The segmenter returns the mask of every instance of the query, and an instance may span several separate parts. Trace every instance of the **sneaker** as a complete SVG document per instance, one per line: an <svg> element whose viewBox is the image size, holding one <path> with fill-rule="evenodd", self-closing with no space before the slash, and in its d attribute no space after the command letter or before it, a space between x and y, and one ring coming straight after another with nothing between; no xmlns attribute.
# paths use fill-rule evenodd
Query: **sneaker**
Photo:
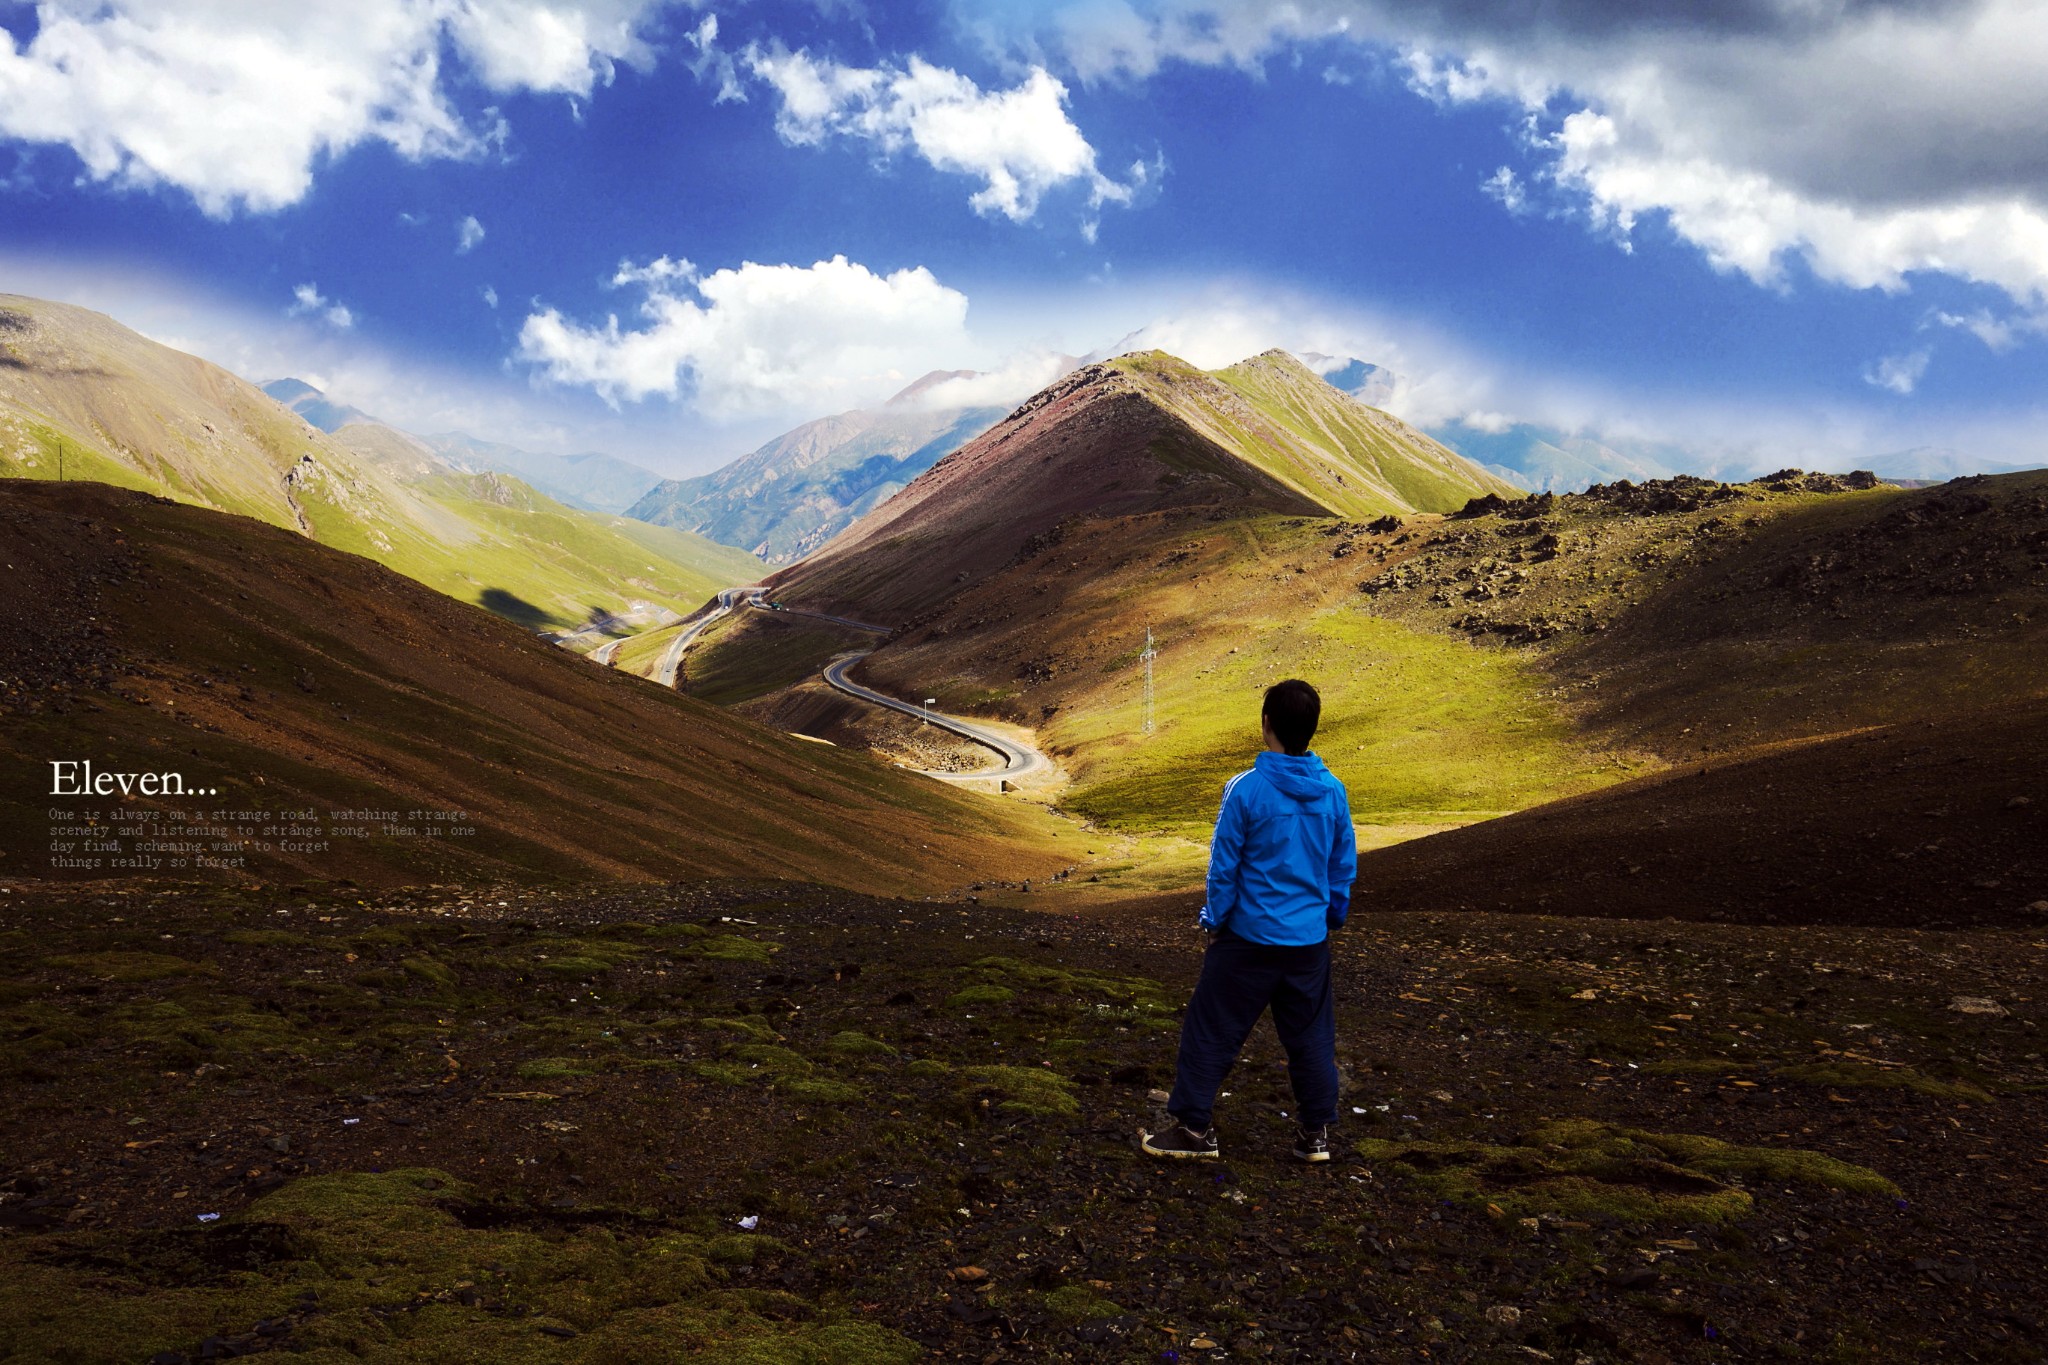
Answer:
<svg viewBox="0 0 2048 1365"><path fill-rule="evenodd" d="M1196 1134L1184 1126L1177 1124L1158 1134L1142 1134L1141 1149L1147 1154L1155 1157L1179 1159L1217 1158L1221 1152L1214 1127L1201 1134Z"/></svg>
<svg viewBox="0 0 2048 1365"><path fill-rule="evenodd" d="M1332 1158L1328 1126L1312 1130L1297 1128L1291 1154L1297 1160L1309 1163L1327 1162Z"/></svg>

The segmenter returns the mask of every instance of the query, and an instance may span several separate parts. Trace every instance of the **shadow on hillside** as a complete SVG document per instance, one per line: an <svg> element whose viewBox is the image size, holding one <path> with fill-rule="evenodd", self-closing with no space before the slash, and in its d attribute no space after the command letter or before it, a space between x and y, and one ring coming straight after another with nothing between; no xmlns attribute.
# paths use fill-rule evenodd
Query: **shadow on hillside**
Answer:
<svg viewBox="0 0 2048 1365"><path fill-rule="evenodd" d="M551 618L546 611L506 590L496 587L483 589L477 600L485 609L531 630L540 630L550 624Z"/></svg>

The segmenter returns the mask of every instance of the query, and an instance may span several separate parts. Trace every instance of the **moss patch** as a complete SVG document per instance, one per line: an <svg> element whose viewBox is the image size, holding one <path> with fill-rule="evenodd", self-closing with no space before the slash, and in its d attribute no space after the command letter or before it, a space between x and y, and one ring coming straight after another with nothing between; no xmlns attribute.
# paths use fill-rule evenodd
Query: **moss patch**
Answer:
<svg viewBox="0 0 2048 1365"><path fill-rule="evenodd" d="M1843 1088L1904 1089L1937 1098L1989 1103L1995 1099L1988 1091L1967 1082L1938 1080L1906 1067L1884 1068L1853 1062L1825 1062L1781 1067L1774 1073L1777 1077L1809 1084Z"/></svg>
<svg viewBox="0 0 2048 1365"><path fill-rule="evenodd" d="M1006 1003L1015 998L1016 992L1006 987L986 984L967 987L949 996L946 1003L953 1007L996 1006Z"/></svg>
<svg viewBox="0 0 2048 1365"><path fill-rule="evenodd" d="M1414 1142L1368 1139L1357 1144L1361 1156L1440 1195L1467 1203L1490 1205L1513 1217L1543 1214L1612 1216L1626 1221L1730 1223L1750 1213L1753 1199L1739 1184L1747 1178L1789 1181L1859 1193L1897 1195L1896 1186L1874 1172L1809 1151L1743 1147L1702 1136L1657 1134L1582 1119L1544 1123L1510 1147L1466 1142Z"/></svg>
<svg viewBox="0 0 2048 1365"><path fill-rule="evenodd" d="M124 983L148 982L181 975L215 975L218 969L209 964L157 953L138 951L110 951L61 955L46 959L47 964L101 979Z"/></svg>
<svg viewBox="0 0 2048 1365"><path fill-rule="evenodd" d="M734 935L719 935L707 938L693 949L693 956L715 960L760 963L768 963L783 946L777 943Z"/></svg>
<svg viewBox="0 0 2048 1365"><path fill-rule="evenodd" d="M1080 1112L1074 1083L1048 1069L1010 1066L983 1066L964 1069L962 1073L971 1085L965 1093L971 1098L989 1101L1001 1112L1042 1116L1071 1115Z"/></svg>
<svg viewBox="0 0 2048 1365"><path fill-rule="evenodd" d="M539 1211L477 1204L476 1192L437 1171L418 1169L304 1178L255 1203L245 1216L206 1228L155 1233L34 1236L0 1242L0 1339L14 1359L126 1363L165 1351L192 1352L207 1335L246 1335L258 1320L288 1326L279 1343L317 1360L614 1362L688 1359L750 1365L906 1365L920 1354L905 1338L782 1293L734 1287L727 1279L740 1268L790 1259L790 1249L769 1238L695 1236L666 1229L638 1235L598 1226L551 1226Z"/></svg>

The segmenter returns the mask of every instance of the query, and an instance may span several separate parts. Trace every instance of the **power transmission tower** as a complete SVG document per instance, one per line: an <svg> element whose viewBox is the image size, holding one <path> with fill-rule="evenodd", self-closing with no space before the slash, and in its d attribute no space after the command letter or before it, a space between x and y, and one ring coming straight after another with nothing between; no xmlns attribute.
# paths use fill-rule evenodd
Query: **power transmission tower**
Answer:
<svg viewBox="0 0 2048 1365"><path fill-rule="evenodd" d="M1143 705L1143 733L1149 735L1154 730L1154 662L1156 650L1151 629L1148 624L1145 648L1140 657L1144 664Z"/></svg>

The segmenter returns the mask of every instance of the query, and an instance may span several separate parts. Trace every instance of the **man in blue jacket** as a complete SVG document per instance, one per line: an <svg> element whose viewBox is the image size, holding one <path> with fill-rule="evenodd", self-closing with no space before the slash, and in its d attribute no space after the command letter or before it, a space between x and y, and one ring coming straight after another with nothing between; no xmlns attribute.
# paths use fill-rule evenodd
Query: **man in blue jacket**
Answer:
<svg viewBox="0 0 2048 1365"><path fill-rule="evenodd" d="M1226 784L1215 831L1200 924L1212 936L1180 1036L1176 1084L1167 1106L1178 1126L1142 1138L1144 1152L1164 1158L1216 1158L1220 1151L1212 1120L1214 1098L1259 1017L1269 1006L1287 1058L1298 1120L1292 1156L1306 1162L1327 1162L1338 1095L1329 931L1345 923L1356 866L1356 843L1345 788L1307 748L1319 723L1320 697L1307 682L1289 679L1268 689L1261 711L1267 752Z"/></svg>

